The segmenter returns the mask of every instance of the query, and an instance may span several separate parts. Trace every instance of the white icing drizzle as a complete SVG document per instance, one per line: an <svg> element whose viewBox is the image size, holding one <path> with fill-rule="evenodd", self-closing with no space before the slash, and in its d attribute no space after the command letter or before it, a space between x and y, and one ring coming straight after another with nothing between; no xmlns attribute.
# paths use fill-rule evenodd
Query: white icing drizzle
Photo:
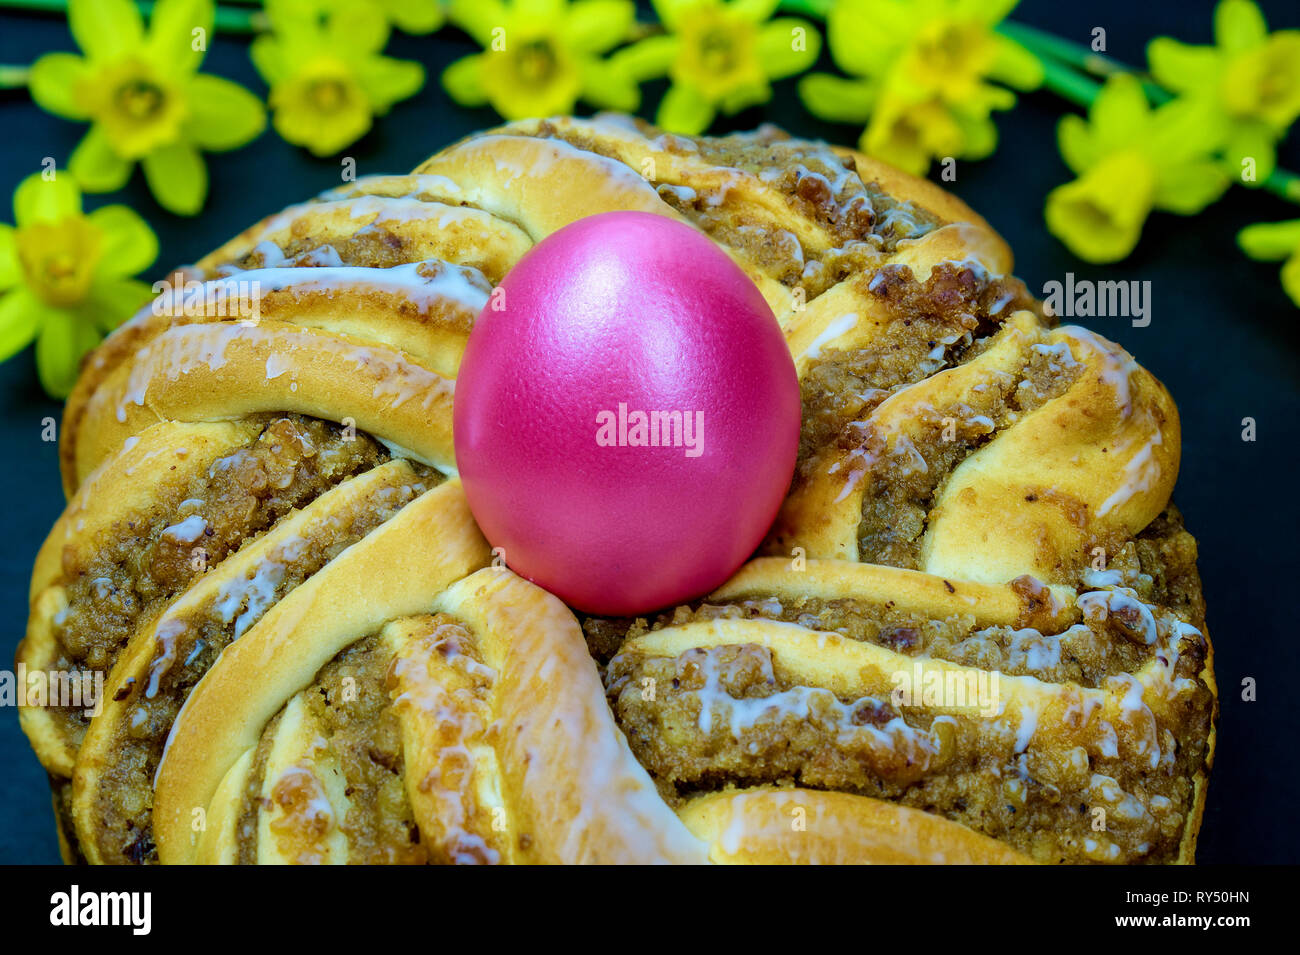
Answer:
<svg viewBox="0 0 1300 955"><path fill-rule="evenodd" d="M738 740L758 723L767 718L777 721L791 718L828 726L836 731L841 745L865 737L872 748L893 752L901 747L927 757L939 751L933 735L910 726L897 715L878 728L870 724L854 725L852 717L857 704L844 704L831 691L818 687L796 686L764 697L736 698L729 694L722 682L722 667L715 653L707 651L696 656L694 660L705 680L705 686L693 691L701 701L697 723L701 732L711 735L716 725L724 725L732 738ZM777 684L770 657L762 659L762 678L770 685Z"/></svg>
<svg viewBox="0 0 1300 955"><path fill-rule="evenodd" d="M433 306L449 301L477 314L486 305L492 285L476 268L435 259L386 268L356 266L318 267L269 267L235 271L223 278L211 280L204 286L214 286L233 282L248 283L255 297L288 289L307 291L330 291L372 290L376 292L403 295L425 315Z"/></svg>
<svg viewBox="0 0 1300 955"><path fill-rule="evenodd" d="M234 340L245 337L251 339L269 334L261 327L224 323L178 327L139 351L117 410L118 421L125 422L129 405L145 406L151 383L160 377L172 381L179 380L203 363L215 371L227 364L226 351ZM329 336L314 335L308 340L287 342L288 351L308 347L319 353L331 353L352 362L359 372L374 378L373 398L389 401L390 407L396 408L413 399L418 399L427 410L440 395L454 392L454 382L402 358L399 354L385 348L359 345ZM152 354L154 362L144 360Z"/></svg>
<svg viewBox="0 0 1300 955"><path fill-rule="evenodd" d="M462 193L458 184L448 177L436 174L415 174L406 176L378 175L363 177L350 184L331 188L320 193L317 197L324 201L333 201L361 195L383 195L388 185L399 185L408 190L398 198L412 198L421 194L434 195L442 194L451 197L460 197Z"/></svg>
<svg viewBox="0 0 1300 955"><path fill-rule="evenodd" d="M162 531L161 536L176 543L191 544L203 535L207 527L207 521L202 517L196 514L186 517L181 521L166 528Z"/></svg>
<svg viewBox="0 0 1300 955"><path fill-rule="evenodd" d="M856 326L859 314L851 312L840 316L829 323L821 333L816 336L805 351L803 356L810 360L821 359L823 346L836 339L846 334Z"/></svg>
<svg viewBox="0 0 1300 955"><path fill-rule="evenodd" d="M1105 622L1113 614L1123 614L1124 629L1131 632L1134 625L1131 621L1135 618L1139 634L1147 645L1154 645L1158 638L1158 630L1155 618L1150 608L1142 602L1135 591L1126 587L1110 586L1103 590L1085 592L1076 598L1076 605L1083 613L1086 620L1097 623Z"/></svg>
<svg viewBox="0 0 1300 955"><path fill-rule="evenodd" d="M1113 568L1099 571L1090 567L1081 574L1081 581L1085 586L1095 588L1102 588L1110 586L1117 586L1123 583L1124 575L1117 569Z"/></svg>
<svg viewBox="0 0 1300 955"><path fill-rule="evenodd" d="M1163 443L1161 432L1156 428L1149 440L1132 455L1124 466L1124 479L1120 486L1099 506L1097 513L1099 517L1103 517L1113 509L1122 505L1136 495L1151 489L1160 478L1162 471L1161 466L1154 456L1154 449Z"/></svg>
<svg viewBox="0 0 1300 955"><path fill-rule="evenodd" d="M1016 729L1014 753L1022 753L1027 749L1036 731L1040 714L1039 708L1032 704L1025 702L1020 705L1020 720Z"/></svg>
<svg viewBox="0 0 1300 955"><path fill-rule="evenodd" d="M1046 635L1034 629L1028 628L1013 631L1009 636L1008 649L1008 663L1011 669L1023 668L1033 671L1043 671L1059 666L1061 661L1061 639L1077 628L1073 627L1063 635Z"/></svg>

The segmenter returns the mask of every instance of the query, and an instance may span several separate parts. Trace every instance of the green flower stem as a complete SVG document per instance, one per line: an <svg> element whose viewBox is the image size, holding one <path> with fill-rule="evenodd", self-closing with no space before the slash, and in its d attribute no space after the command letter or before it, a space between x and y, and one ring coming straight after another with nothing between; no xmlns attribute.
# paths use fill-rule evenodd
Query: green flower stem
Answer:
<svg viewBox="0 0 1300 955"><path fill-rule="evenodd" d="M1044 79L1043 86L1047 89L1077 106L1086 110L1096 98L1101 88L1101 84L1067 65L1047 56L1038 54L1044 70Z"/></svg>
<svg viewBox="0 0 1300 955"><path fill-rule="evenodd" d="M1029 49L1043 61L1054 60L1103 78L1120 73L1130 73L1138 76L1147 95L1157 105L1173 99L1171 94L1148 77L1128 65L1093 52L1089 47L1056 36L1026 25L1006 20L996 28L999 33ZM1085 106L1090 104L1070 98L1077 105Z"/></svg>
<svg viewBox="0 0 1300 955"><path fill-rule="evenodd" d="M21 88L27 85L30 71L29 67L13 65L0 65L0 89L8 89Z"/></svg>
<svg viewBox="0 0 1300 955"><path fill-rule="evenodd" d="M1116 73L1130 71L1126 66L1102 54L1094 52L1090 47L1084 46L1031 26L1011 21L1005 21L997 27L998 32L1038 53L1047 53L1078 68L1095 75L1103 77Z"/></svg>
<svg viewBox="0 0 1300 955"><path fill-rule="evenodd" d="M218 6L216 10L214 24L217 31L236 34L251 34L267 28L268 24L265 14L260 10L256 10ZM0 9L10 9L66 15L68 10L68 0L0 0ZM155 3L151 0L137 0L136 5L146 17L151 16Z"/></svg>

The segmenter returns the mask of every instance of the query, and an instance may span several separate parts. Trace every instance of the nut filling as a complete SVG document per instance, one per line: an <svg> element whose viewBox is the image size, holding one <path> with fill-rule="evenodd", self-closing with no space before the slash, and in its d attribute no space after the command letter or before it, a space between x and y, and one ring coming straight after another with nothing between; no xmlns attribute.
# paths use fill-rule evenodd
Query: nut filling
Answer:
<svg viewBox="0 0 1300 955"><path fill-rule="evenodd" d="M1163 616L1158 623L1159 678L1179 687L1175 725L1163 725L1142 701L1140 683L1128 673L1105 678L1103 689L1121 701L1116 718L1106 719L1096 693L1064 684L1065 721L1038 727L1036 712L999 701L998 685L1026 679L1041 688L1041 679L981 672L988 681L983 690L970 688L969 706L936 714L933 702L890 692L842 696L807 682L763 645L733 645L693 648L673 658L618 654L607 669L607 686L612 706L634 752L655 778L665 799L676 805L697 793L766 783L867 794L939 814L1006 842L1041 862L1167 862L1174 858L1193 797L1191 777L1202 766L1213 698L1198 675L1205 664L1206 642L1196 630ZM1020 645L1018 669L1044 671L1031 660L1051 654L1046 645ZM1088 594L1121 605L1129 598L1121 589ZM1190 744L1177 746L1174 731Z"/></svg>
<svg viewBox="0 0 1300 955"><path fill-rule="evenodd" d="M452 615L441 613L401 618L343 650L266 725L256 749L239 800L234 832L234 861L245 864L270 861L298 863L342 862L357 864L496 863L500 853L489 844L496 816L482 807L478 760L485 757L480 737L487 731L485 701L496 674L481 662L472 629Z"/></svg>
<svg viewBox="0 0 1300 955"><path fill-rule="evenodd" d="M154 850L149 819L153 776L161 758L166 737L186 697L227 645L256 623L262 614L345 549L396 514L406 504L439 480L435 472L421 467L420 481L390 484L330 514L326 528L315 528L311 538L295 537L259 565L253 578L230 581L200 610L184 618L166 622L148 667L148 679L131 682L118 696L130 707L127 719L113 727L115 758L98 793L99 843L106 857L153 862Z"/></svg>
<svg viewBox="0 0 1300 955"><path fill-rule="evenodd" d="M77 563L72 551L65 553L62 579L67 593L68 609L54 624L60 648L59 669L109 670L138 625L173 597L183 592L200 576L296 508L301 508L330 488L389 459L388 451L367 436L349 434L337 426L295 415L267 417L260 435L248 445L217 460L184 491L120 522L88 551L93 555L86 564ZM81 709L53 709L70 739L79 744L88 722Z"/></svg>
<svg viewBox="0 0 1300 955"><path fill-rule="evenodd" d="M584 628L597 659L610 659L604 674L610 703L633 750L674 805L700 792L769 783L851 792L890 799L954 819L1046 862L1168 862L1175 858L1193 795L1191 781L1203 765L1214 700L1202 676L1208 652L1194 543L1173 506L1124 547L1104 572L1087 571L1078 607L1083 620L1056 633L1001 626L979 628L971 615L932 620L885 602L778 595L679 607L651 621L586 618ZM836 634L898 654L897 673L942 662L967 668L969 712L939 711L924 699L895 698L893 682L873 693L840 697L799 676L797 657L787 666L766 646L737 644L695 648L671 658L638 653L637 638L684 625L730 620L771 620ZM1067 698L1065 718L1031 723L1013 702L992 713L1001 692L1015 689L1017 679ZM1153 709L1143 703L1136 674L1152 686L1173 690L1173 704ZM1095 699L1100 692L1121 699L1116 715L1102 714Z"/></svg>
<svg viewBox="0 0 1300 955"><path fill-rule="evenodd" d="M268 787L267 770L279 733L286 727L286 710L272 720L262 734L243 796L236 831L239 863L256 863L260 838L274 839L279 854L296 863L328 862L328 834L339 833L346 841L348 862L363 864L423 864L429 860L406 794L401 735L386 686L393 653L376 634L352 644L321 670L311 687L298 696L307 721L317 734L306 755L281 770ZM330 785L342 793L347 809L340 817L326 791Z"/></svg>

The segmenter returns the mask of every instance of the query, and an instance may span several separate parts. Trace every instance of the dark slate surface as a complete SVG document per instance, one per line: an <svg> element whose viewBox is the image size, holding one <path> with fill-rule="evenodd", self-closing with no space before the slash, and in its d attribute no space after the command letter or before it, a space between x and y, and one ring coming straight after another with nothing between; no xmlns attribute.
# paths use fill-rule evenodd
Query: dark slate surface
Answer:
<svg viewBox="0 0 1300 955"><path fill-rule="evenodd" d="M1175 498L1201 545L1201 562L1222 697L1219 747L1199 853L1200 862L1300 862L1300 841L1288 797L1298 789L1294 749L1297 653L1289 607L1296 575L1296 511L1291 487L1300 404L1297 385L1298 313L1279 289L1275 265L1248 262L1235 249L1234 234L1245 223L1300 216L1300 209L1240 189L1194 220L1156 215L1137 250L1124 264L1099 268L1079 262L1045 231L1040 213L1046 193L1069 176L1055 148L1055 121L1066 106L1048 93L1025 96L1015 112L1000 119L1001 146L992 159L960 166L953 189L987 217L1017 251L1018 273L1034 291L1072 271L1081 278L1151 281L1154 320L1144 329L1118 319L1092 319L1093 328L1125 345L1167 385L1180 405L1184 463ZM54 444L41 442L42 420L60 412L38 389L30 351L0 367L0 430L5 466L0 472L0 589L0 666L8 667L25 624L30 561L62 505ZM158 267L191 261L264 215L340 182L339 159L316 160L267 132L247 149L210 158L212 193L203 216L191 221L167 215L152 202L138 172L124 192L87 203L128 202L158 231L164 252ZM1137 4L1129 0L1074 4L1025 0L1017 19L1082 41L1104 26L1113 56L1140 63L1146 40L1160 32L1198 43L1210 40L1211 2ZM358 173L406 172L438 147L497 120L490 112L457 109L434 81L346 153L357 161ZM45 779L10 709L0 712L0 862L55 862L58 856ZM85 127L45 115L20 92L0 92L5 145L0 153L0 193L5 204L17 183L50 155L63 165ZM0 63L26 63L42 52L73 47L61 20L0 13ZM727 121L720 129L742 129L770 120L801 134L852 143L858 130L818 123L803 113L787 81L772 104ZM424 61L431 75L473 47L463 35L451 30L431 38L395 37L391 54ZM221 38L214 44L205 67L262 91L241 40ZM1273 27L1300 27L1300 7L1273 1L1264 5ZM1258 681L1258 702L1241 702L1240 685L1247 676ZM1241 420L1249 415L1259 423L1256 443L1241 441ZM1295 135L1282 157L1291 169L1300 167ZM662 93L661 83L646 90L650 108Z"/></svg>

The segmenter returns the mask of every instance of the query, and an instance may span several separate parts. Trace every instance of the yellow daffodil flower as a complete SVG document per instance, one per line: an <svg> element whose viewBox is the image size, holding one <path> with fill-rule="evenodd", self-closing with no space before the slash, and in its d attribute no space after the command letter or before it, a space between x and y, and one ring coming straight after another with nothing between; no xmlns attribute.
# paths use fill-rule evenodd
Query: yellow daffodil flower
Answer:
<svg viewBox="0 0 1300 955"><path fill-rule="evenodd" d="M266 9L274 30L254 40L250 50L254 64L271 89L269 101L276 131L288 142L305 147L318 156L331 155L356 141L372 127L374 116L386 114L392 105L415 94L424 85L425 72L419 63L381 56L390 32L387 22L367 3L336 7L328 12L294 0L269 0Z"/></svg>
<svg viewBox="0 0 1300 955"><path fill-rule="evenodd" d="M1079 178L1052 191L1047 198L1045 212L1048 229L1080 258L1097 263L1121 260L1135 247L1148 214L1155 208L1189 216L1219 198L1230 183L1219 163L1211 157L1222 144L1205 120L1205 109L1192 100L1176 100L1152 111L1136 76L1121 74L1108 79L1089 111L1089 119L1067 115L1058 126L1058 143L1065 162Z"/></svg>
<svg viewBox="0 0 1300 955"><path fill-rule="evenodd" d="M814 73L800 81L799 94L810 111L825 120L866 124L858 148L913 173L924 174L933 158L984 158L996 148L997 134L990 112L1012 108L1017 100L1013 92L988 80L1025 90L1039 86L1043 77L1042 64L1032 53L994 30L1019 0L841 0L831 8L827 21L828 40L834 61L849 77Z"/></svg>
<svg viewBox="0 0 1300 955"><path fill-rule="evenodd" d="M719 111L728 115L771 99L771 81L795 75L812 66L820 51L821 35L804 20L785 18L770 21L780 2L773 0L654 0L654 6L668 34L645 39L610 57L617 70L630 72L638 82L668 74L673 82L657 110L657 124L670 131L694 135L705 131Z"/></svg>
<svg viewBox="0 0 1300 955"><path fill-rule="evenodd" d="M1206 119L1217 127L1225 143L1225 158L1231 175L1241 178L1246 186L1261 183L1274 171L1277 143L1300 114L1300 31L1286 30L1269 33L1262 13L1252 0L1222 0L1215 9L1214 24L1215 46L1188 45L1166 37L1156 38L1147 48L1152 75L1164 86L1177 93L1202 100L1211 106ZM1253 165L1253 177L1242 176Z"/></svg>
<svg viewBox="0 0 1300 955"><path fill-rule="evenodd" d="M104 207L84 216L80 191L69 173L61 172L48 179L38 172L22 181L13 195L15 225L0 224L0 361L7 360L35 339L38 375L45 390L55 398L67 397L76 378L82 357L100 341L101 334L117 326L151 298L151 287L130 277L151 266L158 255L158 240L143 218L121 204Z"/></svg>
<svg viewBox="0 0 1300 955"><path fill-rule="evenodd" d="M634 111L640 103L638 83L628 71L618 69L601 55L629 37L636 19L633 0L512 0L451 0L448 18L463 29L483 48L483 52L459 59L445 70L441 79L449 95L460 105L473 107L489 105L509 121L572 112L579 98L599 108Z"/></svg>
<svg viewBox="0 0 1300 955"><path fill-rule="evenodd" d="M138 160L151 190L161 206L175 213L192 215L202 207L208 188L207 171L200 152L235 149L256 137L266 125L261 101L235 82L197 72L213 32L213 0L160 0L154 10L147 35L137 6L127 0L70 0L69 27L84 55L48 53L33 64L29 84L34 102L53 114L93 124L70 158L69 171L87 192L111 192L124 186Z"/></svg>
<svg viewBox="0 0 1300 955"><path fill-rule="evenodd" d="M1285 260L1281 273L1281 281L1284 289L1295 304L1300 308L1300 219L1273 223L1261 223L1246 227L1238 235L1238 243L1248 257L1265 261Z"/></svg>

